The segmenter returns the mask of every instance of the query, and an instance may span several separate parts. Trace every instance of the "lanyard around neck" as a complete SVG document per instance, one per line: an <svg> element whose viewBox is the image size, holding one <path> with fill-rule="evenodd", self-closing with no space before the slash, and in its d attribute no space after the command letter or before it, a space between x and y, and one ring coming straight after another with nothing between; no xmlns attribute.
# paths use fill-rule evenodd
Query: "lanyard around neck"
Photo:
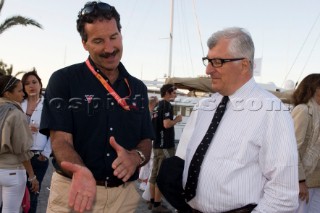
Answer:
<svg viewBox="0 0 320 213"><path fill-rule="evenodd" d="M114 90L109 84L93 67L90 63L89 59L87 59L85 63L94 76L98 79L105 88L115 99L122 108L129 111L130 109L130 108L127 103L126 104L125 98L121 98ZM127 79L125 79L125 81L128 87L129 87Z"/></svg>

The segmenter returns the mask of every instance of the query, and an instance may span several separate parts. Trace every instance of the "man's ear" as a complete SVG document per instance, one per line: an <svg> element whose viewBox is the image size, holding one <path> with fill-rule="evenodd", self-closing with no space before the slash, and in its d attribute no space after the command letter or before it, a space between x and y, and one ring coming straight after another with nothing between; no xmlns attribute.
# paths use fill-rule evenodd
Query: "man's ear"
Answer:
<svg viewBox="0 0 320 213"><path fill-rule="evenodd" d="M250 60L246 58L242 60L242 71L245 72L249 72L251 69L251 63L252 63L254 62L250 62ZM253 73L253 70L252 71Z"/></svg>
<svg viewBox="0 0 320 213"><path fill-rule="evenodd" d="M85 50L88 51L86 41L82 40L82 44Z"/></svg>

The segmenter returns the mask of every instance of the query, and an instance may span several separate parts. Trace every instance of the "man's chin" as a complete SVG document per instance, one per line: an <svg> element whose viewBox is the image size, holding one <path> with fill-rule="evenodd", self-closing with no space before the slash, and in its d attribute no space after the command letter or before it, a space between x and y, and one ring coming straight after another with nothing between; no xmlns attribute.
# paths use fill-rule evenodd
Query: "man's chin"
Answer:
<svg viewBox="0 0 320 213"><path fill-rule="evenodd" d="M113 67L107 66L109 67L105 67L104 69L109 72L114 71L117 69L117 66Z"/></svg>
<svg viewBox="0 0 320 213"><path fill-rule="evenodd" d="M103 66L103 68L107 71L113 71L117 69L119 64L119 62L115 63L117 62L112 62L114 63L105 63Z"/></svg>
<svg viewBox="0 0 320 213"><path fill-rule="evenodd" d="M218 92L220 87L217 83L212 82L212 84L211 85L214 92Z"/></svg>

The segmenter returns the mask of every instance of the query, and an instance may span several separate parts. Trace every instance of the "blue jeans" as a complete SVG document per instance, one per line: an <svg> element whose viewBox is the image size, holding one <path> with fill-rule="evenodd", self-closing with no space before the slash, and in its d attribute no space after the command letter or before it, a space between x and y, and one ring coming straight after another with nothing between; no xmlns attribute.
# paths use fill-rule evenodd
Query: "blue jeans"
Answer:
<svg viewBox="0 0 320 213"><path fill-rule="evenodd" d="M39 155L34 155L31 159L31 164L34 171L34 173L37 177L37 179L39 182L39 191L40 193L41 188L41 184L45 175L46 172L49 165L49 161L48 159L44 161L38 159ZM36 193L31 192L31 183L27 182L27 186L29 190L30 194L30 208L29 213L36 213L37 206L39 193Z"/></svg>

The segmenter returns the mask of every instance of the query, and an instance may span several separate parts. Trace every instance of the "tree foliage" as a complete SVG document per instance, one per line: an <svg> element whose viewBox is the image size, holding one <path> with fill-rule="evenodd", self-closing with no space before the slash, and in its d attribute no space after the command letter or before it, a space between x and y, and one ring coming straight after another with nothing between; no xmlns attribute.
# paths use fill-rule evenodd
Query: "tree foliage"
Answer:
<svg viewBox="0 0 320 213"><path fill-rule="evenodd" d="M1 24L0 22L0 35L5 31L10 28L17 25L27 26L29 25L37 27L41 29L42 29L42 26L36 21L32 19L18 15L10 17L9 17L5 19ZM13 67L12 65L9 66L6 64L1 60L0 61L0 76L1 74L6 75L12 75ZM0 15L5 1L5 0L0 0Z"/></svg>
<svg viewBox="0 0 320 213"><path fill-rule="evenodd" d="M16 16L14 16L6 18L0 25L0 34L1 34L6 30L14 26L19 25L27 26L28 25L34 26L39 28L42 29L42 28L41 24L34 20L29 18L18 15ZM5 0L0 0L0 14L3 7Z"/></svg>
<svg viewBox="0 0 320 213"><path fill-rule="evenodd" d="M12 65L9 66L2 61L0 59L0 75L12 75L13 67Z"/></svg>

